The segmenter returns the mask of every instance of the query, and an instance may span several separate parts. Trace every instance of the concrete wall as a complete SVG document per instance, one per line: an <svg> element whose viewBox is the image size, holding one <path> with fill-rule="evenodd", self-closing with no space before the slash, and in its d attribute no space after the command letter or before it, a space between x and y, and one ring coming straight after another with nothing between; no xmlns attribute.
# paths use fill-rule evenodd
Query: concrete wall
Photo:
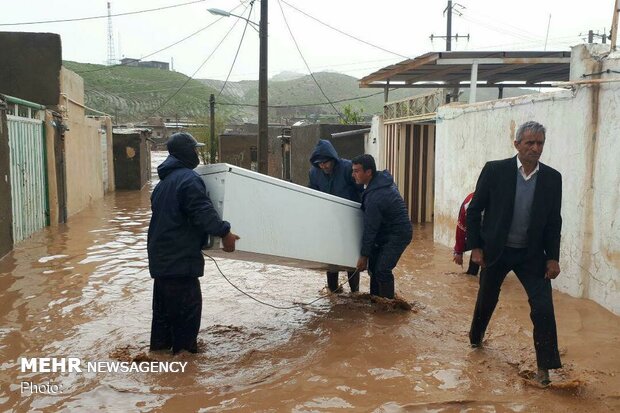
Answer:
<svg viewBox="0 0 620 413"><path fill-rule="evenodd" d="M47 33L0 32L0 43L1 47L0 60L0 89L2 93L44 105L57 105L60 91L61 49L61 42L59 34Z"/></svg>
<svg viewBox="0 0 620 413"><path fill-rule="evenodd" d="M223 163L227 163L251 170L256 170L258 168L257 159L257 136L252 134L240 135L224 135L219 135L219 161ZM252 153L251 149L252 147L256 150L254 164L254 169L252 167ZM268 160L271 161L271 155Z"/></svg>
<svg viewBox="0 0 620 413"><path fill-rule="evenodd" d="M61 74L61 91L60 104L68 129L65 133L65 148L67 199L67 211L70 216L82 210L92 202L103 197L104 193L103 182L103 169L101 159L101 145L99 133L100 122L93 119L86 118L83 107L84 97L83 79L73 72L62 67Z"/></svg>
<svg viewBox="0 0 620 413"><path fill-rule="evenodd" d="M512 143L517 126L528 120L535 120L547 126L547 140L541 161L560 171L563 177L563 198L562 207L563 225L560 264L563 272L553 283L554 287L573 296L589 298L620 315L620 208L620 169L617 159L620 149L620 82L599 84L574 84L573 89L470 105L453 104L439 107L437 123L435 216L434 234L437 241L451 247L454 242L454 233L459 206L466 195L473 190L480 171L486 161L509 157L517 154ZM620 55L616 54L604 59L600 56L591 57L588 49L584 45L573 48L571 74L577 81L582 75L609 69L620 70ZM603 78L615 76L607 73Z"/></svg>
<svg viewBox="0 0 620 413"><path fill-rule="evenodd" d="M268 175L276 178L283 179L283 164L284 160L283 153L283 143L281 138L280 140L277 136L273 136L269 135L268 148L269 153L268 166ZM278 136L281 136L281 128L280 132Z"/></svg>
<svg viewBox="0 0 620 413"><path fill-rule="evenodd" d="M219 135L219 155L221 162L225 162L240 166L250 170L250 147L257 147L257 125L253 124L246 124L233 128L233 131ZM280 125L270 125L268 129L268 175L277 178L282 178L282 151L281 140L277 138L282 134L284 126Z"/></svg>
<svg viewBox="0 0 620 413"><path fill-rule="evenodd" d="M383 134L383 130L384 126L383 121L383 117L379 115L376 115L372 117L371 132L365 135L364 148L364 152L373 156L375 159L377 170L381 170L385 169L385 138Z"/></svg>
<svg viewBox="0 0 620 413"><path fill-rule="evenodd" d="M12 204L11 189L10 166L7 120L6 117L6 112L4 108L4 101L0 99L0 259L13 248L12 225Z"/></svg>

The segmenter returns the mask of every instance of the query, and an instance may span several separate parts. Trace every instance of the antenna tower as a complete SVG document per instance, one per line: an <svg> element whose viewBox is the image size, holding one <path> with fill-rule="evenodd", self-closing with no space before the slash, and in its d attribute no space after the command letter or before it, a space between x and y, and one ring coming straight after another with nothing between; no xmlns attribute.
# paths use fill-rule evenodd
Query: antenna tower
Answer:
<svg viewBox="0 0 620 413"><path fill-rule="evenodd" d="M111 66L112 65L116 64L115 52L113 34L112 20L111 11L111 3L107 2L108 25L107 48L107 65Z"/></svg>

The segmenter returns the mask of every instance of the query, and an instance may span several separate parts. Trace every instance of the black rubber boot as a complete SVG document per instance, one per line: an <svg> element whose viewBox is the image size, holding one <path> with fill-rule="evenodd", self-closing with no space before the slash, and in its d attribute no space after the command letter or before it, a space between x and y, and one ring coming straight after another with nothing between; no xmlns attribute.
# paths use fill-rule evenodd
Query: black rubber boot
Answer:
<svg viewBox="0 0 620 413"><path fill-rule="evenodd" d="M551 383L548 369L542 368L538 368L535 378L535 380L541 384L541 385L546 386L550 384Z"/></svg>
<svg viewBox="0 0 620 413"><path fill-rule="evenodd" d="M343 291L342 290L339 286L339 281L338 272L327 272L327 282L329 290L334 293L340 293Z"/></svg>
<svg viewBox="0 0 620 413"><path fill-rule="evenodd" d="M358 270L355 272L348 272L347 274L349 278L348 280L351 291L352 292L359 292L360 275Z"/></svg>

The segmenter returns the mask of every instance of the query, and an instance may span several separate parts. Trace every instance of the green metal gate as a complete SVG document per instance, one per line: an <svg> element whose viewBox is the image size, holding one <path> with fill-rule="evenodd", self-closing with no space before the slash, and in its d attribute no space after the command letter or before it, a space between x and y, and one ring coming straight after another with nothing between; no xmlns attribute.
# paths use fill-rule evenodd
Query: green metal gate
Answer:
<svg viewBox="0 0 620 413"><path fill-rule="evenodd" d="M49 224L49 216L47 186L46 153L44 130L44 107L34 103L11 97L5 95L8 105L7 117L10 157L11 189L13 216L13 241L16 243L27 238L32 234Z"/></svg>

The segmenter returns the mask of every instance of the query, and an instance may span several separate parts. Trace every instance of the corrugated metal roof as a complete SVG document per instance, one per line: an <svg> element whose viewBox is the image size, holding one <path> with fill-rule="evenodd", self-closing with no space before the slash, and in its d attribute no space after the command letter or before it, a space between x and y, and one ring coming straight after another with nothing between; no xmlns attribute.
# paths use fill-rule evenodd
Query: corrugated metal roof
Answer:
<svg viewBox="0 0 620 413"><path fill-rule="evenodd" d="M570 63L571 52L565 51L506 51L472 52L451 51L448 52L429 53L385 67L365 77L360 80L360 87L403 87L407 88L432 87L469 87L469 83L459 83L470 81L473 62L478 64L477 87L493 87L548 86L544 82L569 81Z"/></svg>

